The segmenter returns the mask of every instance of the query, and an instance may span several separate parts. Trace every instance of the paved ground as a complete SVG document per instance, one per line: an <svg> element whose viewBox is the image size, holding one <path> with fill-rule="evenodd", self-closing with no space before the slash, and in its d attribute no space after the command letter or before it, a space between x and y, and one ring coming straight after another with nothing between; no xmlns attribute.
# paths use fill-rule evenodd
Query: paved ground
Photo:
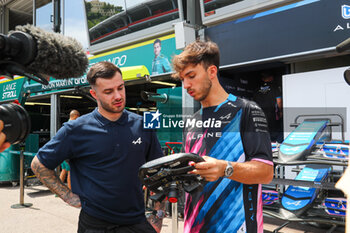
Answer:
<svg viewBox="0 0 350 233"><path fill-rule="evenodd" d="M0 233L72 233L76 232L78 215L80 210L69 206L63 202L60 198L56 198L53 194L44 187L40 185L26 186L24 193L24 203L31 203L32 207L16 209L10 207L20 202L20 190L18 186L14 187L10 184L0 184ZM279 232L292 233L300 233L304 232L313 233L324 233L328 230L321 229L307 225L297 224L292 224L284 228ZM264 233L269 233L284 222L265 217ZM172 233L172 223L171 218L166 218L163 223L162 233ZM183 225L183 221L179 220L178 232L182 233ZM339 233L344 232L344 228L338 229L333 233Z"/></svg>

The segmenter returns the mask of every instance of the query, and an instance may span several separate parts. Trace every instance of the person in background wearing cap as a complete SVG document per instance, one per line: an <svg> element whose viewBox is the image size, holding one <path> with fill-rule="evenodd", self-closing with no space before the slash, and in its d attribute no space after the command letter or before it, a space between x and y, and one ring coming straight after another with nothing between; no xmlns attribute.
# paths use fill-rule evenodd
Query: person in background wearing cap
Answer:
<svg viewBox="0 0 350 233"><path fill-rule="evenodd" d="M282 96L281 87L277 85L276 81L274 79L274 74L266 72L261 72L261 85L254 95L253 100L261 107L265 114L269 128L270 136L272 142L277 142L282 143L283 139L283 135L282 106Z"/></svg>

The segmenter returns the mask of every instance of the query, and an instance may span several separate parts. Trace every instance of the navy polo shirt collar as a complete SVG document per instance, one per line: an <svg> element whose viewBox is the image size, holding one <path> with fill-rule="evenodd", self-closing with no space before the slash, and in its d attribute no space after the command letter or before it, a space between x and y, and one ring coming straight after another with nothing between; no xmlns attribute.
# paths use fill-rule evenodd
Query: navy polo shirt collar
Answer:
<svg viewBox="0 0 350 233"><path fill-rule="evenodd" d="M128 116L128 112L125 110L123 110L123 112L120 118L116 121L111 121L106 118L103 116L98 112L98 108L95 108L95 110L93 112L94 117L104 126L110 124L114 124L125 125L127 122Z"/></svg>

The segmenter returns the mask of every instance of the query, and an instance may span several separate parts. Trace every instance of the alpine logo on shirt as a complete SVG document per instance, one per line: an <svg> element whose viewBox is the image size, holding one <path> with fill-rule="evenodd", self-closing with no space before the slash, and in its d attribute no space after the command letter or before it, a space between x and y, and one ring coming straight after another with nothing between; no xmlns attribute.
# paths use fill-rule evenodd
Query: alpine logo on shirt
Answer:
<svg viewBox="0 0 350 233"><path fill-rule="evenodd" d="M228 114L224 116L221 116L220 119L223 120L225 119L228 120L231 118L231 113Z"/></svg>
<svg viewBox="0 0 350 233"><path fill-rule="evenodd" d="M132 142L134 145L139 144L143 143L142 142L141 137L140 137L136 140L132 141Z"/></svg>

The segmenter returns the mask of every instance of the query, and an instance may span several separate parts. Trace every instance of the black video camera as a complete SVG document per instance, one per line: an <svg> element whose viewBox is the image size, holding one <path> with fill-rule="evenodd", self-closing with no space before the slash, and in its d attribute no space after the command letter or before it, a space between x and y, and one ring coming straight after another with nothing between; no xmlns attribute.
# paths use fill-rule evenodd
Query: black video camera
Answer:
<svg viewBox="0 0 350 233"><path fill-rule="evenodd" d="M4 124L4 128L2 131L6 136L6 141L12 143L10 144L15 144L19 143L24 142L30 131L31 125L29 114L27 112L23 107L17 104L11 103L9 104L4 104L0 105L0 120L2 120Z"/></svg>

